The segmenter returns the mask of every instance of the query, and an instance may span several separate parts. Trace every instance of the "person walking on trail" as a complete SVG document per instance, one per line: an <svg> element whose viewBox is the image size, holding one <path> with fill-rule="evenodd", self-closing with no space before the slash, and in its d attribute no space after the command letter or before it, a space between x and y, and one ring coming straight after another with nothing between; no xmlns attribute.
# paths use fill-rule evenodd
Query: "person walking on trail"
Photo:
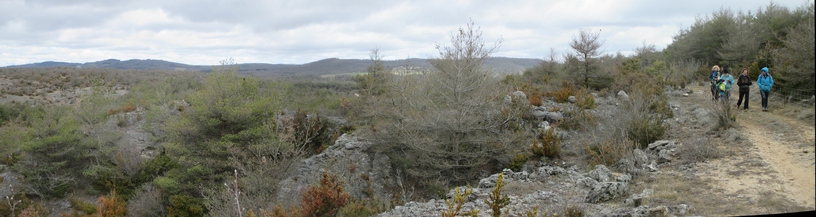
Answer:
<svg viewBox="0 0 816 217"><path fill-rule="evenodd" d="M737 102L737 108L739 108L744 98L744 105L743 109L747 110L749 107L749 93L750 87L752 84L751 78L748 74L748 70L747 68L743 68L742 70L742 74L740 74L737 81L737 85L739 86L739 98Z"/></svg>
<svg viewBox="0 0 816 217"><path fill-rule="evenodd" d="M732 86L735 82L733 77L729 73L728 68L724 67L723 66L722 73L718 81L717 87L718 87L720 95L720 100L723 102L728 102L728 101L730 97L730 93Z"/></svg>
<svg viewBox="0 0 816 217"><path fill-rule="evenodd" d="M717 82L719 79L720 73L719 75L720 67L716 65L712 67L712 71L709 77L710 85L710 89L712 96L712 100L716 100L719 99L719 94L717 88Z"/></svg>
<svg viewBox="0 0 816 217"><path fill-rule="evenodd" d="M770 91L774 83L772 76L769 73L769 68L765 67L761 69L761 73L758 77L757 82L758 87L759 87L761 98L762 111L769 111L767 110L768 104L768 99Z"/></svg>

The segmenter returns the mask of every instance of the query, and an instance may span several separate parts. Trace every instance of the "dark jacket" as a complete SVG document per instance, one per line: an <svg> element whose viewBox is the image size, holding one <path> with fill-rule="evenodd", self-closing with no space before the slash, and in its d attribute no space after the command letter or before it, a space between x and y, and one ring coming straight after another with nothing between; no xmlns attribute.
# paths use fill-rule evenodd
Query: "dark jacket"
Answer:
<svg viewBox="0 0 816 217"><path fill-rule="evenodd" d="M752 84L751 78L747 75L740 74L739 78L738 79L737 84L739 87L739 91L741 92L745 92L749 91L750 87Z"/></svg>

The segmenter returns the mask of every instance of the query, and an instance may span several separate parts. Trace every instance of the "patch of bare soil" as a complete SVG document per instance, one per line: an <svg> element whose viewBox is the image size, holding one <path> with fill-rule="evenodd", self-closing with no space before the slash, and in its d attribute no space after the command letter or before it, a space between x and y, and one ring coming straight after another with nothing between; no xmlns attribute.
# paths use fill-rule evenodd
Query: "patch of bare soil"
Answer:
<svg viewBox="0 0 816 217"><path fill-rule="evenodd" d="M737 110L737 127L728 131L709 133L704 129L697 135L712 137L719 147L725 154L720 158L696 164L694 175L705 181L710 189L721 198L711 198L713 203L728 203L735 208L727 210L711 210L709 214L744 215L790 212L816 209L816 161L814 157L814 124L776 113L773 109L769 112L762 112L759 100L752 100L750 110ZM693 93L683 99L679 99L682 103L695 104L702 107L710 101L710 94L706 91L707 87L693 86ZM736 106L736 97L733 97L730 106ZM787 105L778 104L770 108L784 107Z"/></svg>

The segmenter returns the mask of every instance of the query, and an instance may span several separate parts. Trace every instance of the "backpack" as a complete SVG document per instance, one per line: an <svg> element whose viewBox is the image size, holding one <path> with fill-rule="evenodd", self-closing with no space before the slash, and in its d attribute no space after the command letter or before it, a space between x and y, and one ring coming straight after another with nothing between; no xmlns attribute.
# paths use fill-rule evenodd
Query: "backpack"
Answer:
<svg viewBox="0 0 816 217"><path fill-rule="evenodd" d="M726 91L726 82L721 82L718 84L718 88L722 91Z"/></svg>

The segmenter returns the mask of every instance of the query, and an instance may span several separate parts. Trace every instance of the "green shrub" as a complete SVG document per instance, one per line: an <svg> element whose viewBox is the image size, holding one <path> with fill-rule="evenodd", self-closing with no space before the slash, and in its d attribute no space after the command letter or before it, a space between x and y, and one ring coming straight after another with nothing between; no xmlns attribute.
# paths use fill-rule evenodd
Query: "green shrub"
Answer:
<svg viewBox="0 0 816 217"><path fill-rule="evenodd" d="M516 156L511 159L510 164L508 167L510 169L514 171L520 171L525 163L529 160L529 157L525 154L521 153L523 154L517 154Z"/></svg>
<svg viewBox="0 0 816 217"><path fill-rule="evenodd" d="M584 210L578 207L574 206L568 206L566 210L564 216L567 217L582 217L585 215Z"/></svg>
<svg viewBox="0 0 816 217"><path fill-rule="evenodd" d="M0 126L4 126L4 122L11 120L20 116L26 108L23 104L11 103L0 103Z"/></svg>
<svg viewBox="0 0 816 217"><path fill-rule="evenodd" d="M580 89L576 94L576 101L575 105L580 108L583 109L592 109L596 107L595 103L595 99L593 95L589 93L584 89Z"/></svg>
<svg viewBox="0 0 816 217"><path fill-rule="evenodd" d="M202 89L188 96L189 106L181 112L178 119L169 118L166 130L169 135L163 145L165 153L176 166L171 166L170 162L159 162L158 168L153 168L151 176L156 176L164 170L169 170L154 182L158 186L164 190L187 196L184 192L197 192L200 185L207 186L220 183L236 168L236 162L242 162L247 156L274 156L276 151L287 151L292 150L262 149L254 149L253 146L265 146L277 143L277 138L274 129L274 116L277 112L276 99L262 94L259 88L260 79L251 77L239 77L235 70L215 70L209 74Z"/></svg>
<svg viewBox="0 0 816 217"><path fill-rule="evenodd" d="M626 103L624 116L626 116L625 124L626 124L625 132L628 139L635 142L639 148L647 145L661 138L669 128L663 125L663 119L674 117L671 109L668 105L668 97L661 86L647 82L635 82L630 98Z"/></svg>
<svg viewBox="0 0 816 217"><path fill-rule="evenodd" d="M166 192L171 193L169 194L177 193L182 187L175 179L168 177L164 176L154 178L153 183L155 185Z"/></svg>
<svg viewBox="0 0 816 217"><path fill-rule="evenodd" d="M501 192L505 184L503 180L504 174L500 173L497 178L496 185L489 195L489 198L484 200L485 203L489 205L492 211L492 217L498 217L502 216L502 211L500 210L510 204L510 200L507 195L503 195Z"/></svg>
<svg viewBox="0 0 816 217"><path fill-rule="evenodd" d="M662 124L663 121L656 115L647 115L645 116L641 116L635 117L629 125L629 129L627 133L629 139L633 141L638 145L637 148L644 148L649 144L662 138L668 128Z"/></svg>
<svg viewBox="0 0 816 217"><path fill-rule="evenodd" d="M192 197L187 195L174 195L169 197L169 203L167 207L167 217L189 217L204 216L205 210L201 199Z"/></svg>
<svg viewBox="0 0 816 217"><path fill-rule="evenodd" d="M89 215L97 212L97 208L95 204L91 202L87 202L82 200L82 199L77 198L73 197L69 199L72 208L76 211Z"/></svg>
<svg viewBox="0 0 816 217"><path fill-rule="evenodd" d="M85 137L79 130L79 124L72 116L68 115L70 111L63 107L51 107L44 113L28 120L30 126L29 135L20 141L21 159L14 166L15 170L19 171L32 186L40 196L53 197L61 197L70 190L83 186L76 184L82 177L81 171L90 168L91 164L96 164L101 166L110 165L108 160L96 161L91 159L99 156L101 147L97 145L95 141Z"/></svg>
<svg viewBox="0 0 816 217"><path fill-rule="evenodd" d="M460 187L456 187L454 191L454 198L446 200L447 209L441 213L443 217L452 217L459 216L465 214L460 213L461 209L469 196L474 191L470 188L465 189L460 192ZM477 208L466 215L475 216L478 214L479 210Z"/></svg>

